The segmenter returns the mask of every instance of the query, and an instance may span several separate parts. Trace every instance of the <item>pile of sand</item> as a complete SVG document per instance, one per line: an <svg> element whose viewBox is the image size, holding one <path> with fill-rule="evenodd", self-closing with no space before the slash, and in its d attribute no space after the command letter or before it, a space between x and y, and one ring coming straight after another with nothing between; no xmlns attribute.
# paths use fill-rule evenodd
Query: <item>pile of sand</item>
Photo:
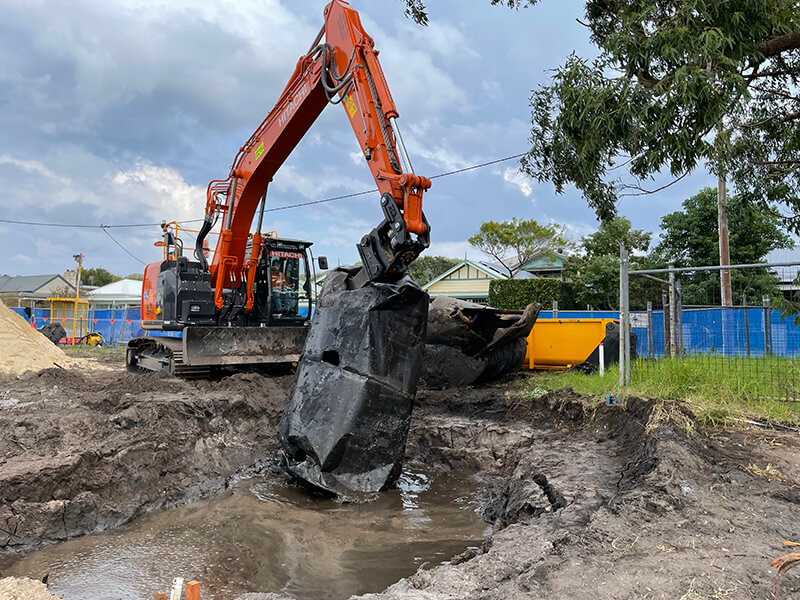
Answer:
<svg viewBox="0 0 800 600"><path fill-rule="evenodd" d="M70 358L59 348L35 329L22 317L0 302L0 375L8 376L19 375L28 371L38 371L56 366L65 367L83 367L86 361L78 360Z"/></svg>
<svg viewBox="0 0 800 600"><path fill-rule="evenodd" d="M46 585L40 581L27 578L22 578L11 577L0 579L0 600L62 600L58 596L50 594Z"/></svg>

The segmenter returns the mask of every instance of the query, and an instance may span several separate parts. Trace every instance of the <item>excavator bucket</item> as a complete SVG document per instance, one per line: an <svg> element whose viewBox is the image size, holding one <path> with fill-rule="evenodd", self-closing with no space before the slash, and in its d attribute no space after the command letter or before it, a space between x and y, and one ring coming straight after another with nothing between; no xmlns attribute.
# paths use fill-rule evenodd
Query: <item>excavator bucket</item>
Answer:
<svg viewBox="0 0 800 600"><path fill-rule="evenodd" d="M298 369L298 380L281 421L279 435L288 472L313 487L339 495L347 495L353 492L376 492L390 487L400 474L414 397L421 370L427 325L428 295L408 276L395 283L369 283L358 289L349 289L359 268L345 268L332 271L326 279Z"/></svg>

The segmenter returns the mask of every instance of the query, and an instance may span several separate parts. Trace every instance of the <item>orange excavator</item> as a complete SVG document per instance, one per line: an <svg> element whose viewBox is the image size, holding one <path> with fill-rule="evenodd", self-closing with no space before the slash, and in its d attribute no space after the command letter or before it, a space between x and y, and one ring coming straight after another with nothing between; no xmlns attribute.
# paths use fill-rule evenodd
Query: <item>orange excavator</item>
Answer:
<svg viewBox="0 0 800 600"><path fill-rule="evenodd" d="M193 260L183 255L183 243L165 229L166 260L146 266L142 297L142 327L149 331L181 331L182 338L148 336L130 340L126 360L130 369L166 370L181 376L201 376L220 366L294 362L299 358L308 329L312 300L313 261L308 259L311 243L263 235L262 229L268 186L277 171L328 104L342 104L379 191L384 220L356 245L363 265L350 284L357 288L373 282L393 282L405 275L408 266L429 244L430 227L422 210L422 197L432 182L414 173L397 125L398 114L384 76L372 38L365 32L357 12L343 0L333 0L324 8L324 24L307 55L302 56L276 104L237 154L227 177L208 184L205 217L196 239ZM221 225L217 246L209 265L202 246L216 223ZM250 232L257 213L257 226Z"/></svg>

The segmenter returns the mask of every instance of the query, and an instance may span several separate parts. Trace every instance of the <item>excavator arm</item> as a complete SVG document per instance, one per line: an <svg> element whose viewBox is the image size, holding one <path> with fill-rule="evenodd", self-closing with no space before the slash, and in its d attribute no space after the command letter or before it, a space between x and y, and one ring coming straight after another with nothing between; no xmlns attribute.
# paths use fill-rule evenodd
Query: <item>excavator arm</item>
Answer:
<svg viewBox="0 0 800 600"><path fill-rule="evenodd" d="M227 179L213 181L208 185L205 220L197 239L195 257L210 270L217 311L224 306L223 289L240 289L246 281L246 311L253 306L252 282L263 240L260 234L268 186L274 175L328 104L342 104L379 190L384 220L356 245L364 265L354 286L358 287L370 281L395 281L405 273L408 266L429 244L430 228L422 210L422 196L431 184L429 179L414 174L397 125L398 113L386 82L372 38L364 31L358 13L343 0L332 0L324 10L324 25L308 53L299 59L293 74L274 107L237 154ZM202 249L204 239L218 219L222 219L222 227L212 264L207 265ZM251 226L257 211L258 225L247 257Z"/></svg>

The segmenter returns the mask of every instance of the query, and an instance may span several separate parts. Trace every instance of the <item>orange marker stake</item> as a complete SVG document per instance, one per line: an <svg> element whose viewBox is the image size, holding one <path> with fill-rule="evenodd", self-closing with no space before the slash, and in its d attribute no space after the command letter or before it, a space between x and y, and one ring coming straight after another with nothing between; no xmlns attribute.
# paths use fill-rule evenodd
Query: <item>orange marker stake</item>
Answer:
<svg viewBox="0 0 800 600"><path fill-rule="evenodd" d="M200 600L200 585L198 581L194 580L189 582L185 584L185 600Z"/></svg>

